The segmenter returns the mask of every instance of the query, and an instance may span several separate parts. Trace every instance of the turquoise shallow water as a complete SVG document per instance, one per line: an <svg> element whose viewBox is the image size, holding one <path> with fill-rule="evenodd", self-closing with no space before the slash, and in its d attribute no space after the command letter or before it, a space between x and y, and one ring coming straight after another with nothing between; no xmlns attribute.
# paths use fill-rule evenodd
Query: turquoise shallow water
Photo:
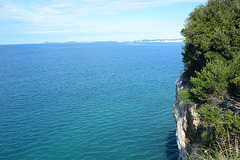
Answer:
<svg viewBox="0 0 240 160"><path fill-rule="evenodd" d="M182 43L78 43L76 44L42 44L20 45L4 45L0 46L0 119L0 159L14 160L19 159L25 160L34 159L38 160L65 159L96 160L153 160L178 159L177 150L174 119L172 113L175 97L175 87L174 83L184 69L181 60L181 49Z"/></svg>

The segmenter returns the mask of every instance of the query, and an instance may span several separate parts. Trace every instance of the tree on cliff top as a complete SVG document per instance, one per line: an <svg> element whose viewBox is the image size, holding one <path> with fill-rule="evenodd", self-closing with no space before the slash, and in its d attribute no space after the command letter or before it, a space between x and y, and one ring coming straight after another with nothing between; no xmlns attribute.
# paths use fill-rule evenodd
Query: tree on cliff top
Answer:
<svg viewBox="0 0 240 160"><path fill-rule="evenodd" d="M181 30L182 35L186 38L182 53L185 66L184 79L191 82L191 88L180 91L180 97L196 102L203 102L212 98L216 100L222 99L232 95L236 96L232 99L238 99L238 103L239 105L240 93L240 0L209 0L205 6L203 5L198 6L190 15L186 22L185 28ZM218 159L220 154L227 158L225 159L239 159L240 125L240 118L238 115L234 115L237 110L229 110L225 113L217 103L210 104L203 105L198 110L203 128L214 127L214 136L211 137L208 129L202 132L201 137L206 139L210 137L209 143L205 145L204 154L206 151L213 150L217 155L207 152L206 153L210 156L209 160L214 158ZM235 152L237 155L233 156Z"/></svg>
<svg viewBox="0 0 240 160"><path fill-rule="evenodd" d="M181 32L184 37L186 37L185 44L183 48L184 52L182 52L183 57L183 61L185 64L185 78L190 79L193 87L190 91L194 99L198 99L199 100L204 99L210 96L223 96L233 91L239 90L240 86L240 14L240 0L209 0L207 4L198 6L190 15L186 22L185 28Z"/></svg>

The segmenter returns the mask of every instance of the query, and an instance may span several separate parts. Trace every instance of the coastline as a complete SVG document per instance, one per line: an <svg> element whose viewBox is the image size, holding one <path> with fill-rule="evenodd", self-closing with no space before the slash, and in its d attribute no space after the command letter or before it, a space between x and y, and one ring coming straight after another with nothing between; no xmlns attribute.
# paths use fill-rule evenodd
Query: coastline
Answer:
<svg viewBox="0 0 240 160"><path fill-rule="evenodd" d="M138 40L122 41L81 41L77 42L79 41L75 41L59 42L43 42L46 43L149 43L147 42L152 43L180 43L184 42L184 39L160 39L150 40L147 39L143 40Z"/></svg>

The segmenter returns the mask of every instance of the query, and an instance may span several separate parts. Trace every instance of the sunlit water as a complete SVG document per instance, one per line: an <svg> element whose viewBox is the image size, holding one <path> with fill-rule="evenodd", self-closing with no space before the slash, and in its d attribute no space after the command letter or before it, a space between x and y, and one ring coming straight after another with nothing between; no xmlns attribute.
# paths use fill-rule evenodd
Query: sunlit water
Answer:
<svg viewBox="0 0 240 160"><path fill-rule="evenodd" d="M0 45L0 159L15 160L50 160L69 159L90 160L153 160L178 159L177 150L174 119L172 113L175 97L175 87L174 83L184 69L181 60L181 49L182 43L78 43L76 44L49 44L15 45Z"/></svg>

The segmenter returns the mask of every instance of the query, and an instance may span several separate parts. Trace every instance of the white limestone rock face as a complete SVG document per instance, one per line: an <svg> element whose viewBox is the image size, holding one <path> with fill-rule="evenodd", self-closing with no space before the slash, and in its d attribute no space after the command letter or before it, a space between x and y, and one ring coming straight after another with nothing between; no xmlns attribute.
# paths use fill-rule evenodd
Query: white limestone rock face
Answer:
<svg viewBox="0 0 240 160"><path fill-rule="evenodd" d="M176 96L174 108L173 113L175 119L176 131L177 141L179 152L179 160L187 160L187 155L189 155L191 151L190 143L190 133L196 132L199 121L197 117L197 113L196 111L197 105L192 103L193 104L183 104L183 100L178 100L179 96L179 91L185 88L185 87L183 84L183 76L181 76L176 82Z"/></svg>

